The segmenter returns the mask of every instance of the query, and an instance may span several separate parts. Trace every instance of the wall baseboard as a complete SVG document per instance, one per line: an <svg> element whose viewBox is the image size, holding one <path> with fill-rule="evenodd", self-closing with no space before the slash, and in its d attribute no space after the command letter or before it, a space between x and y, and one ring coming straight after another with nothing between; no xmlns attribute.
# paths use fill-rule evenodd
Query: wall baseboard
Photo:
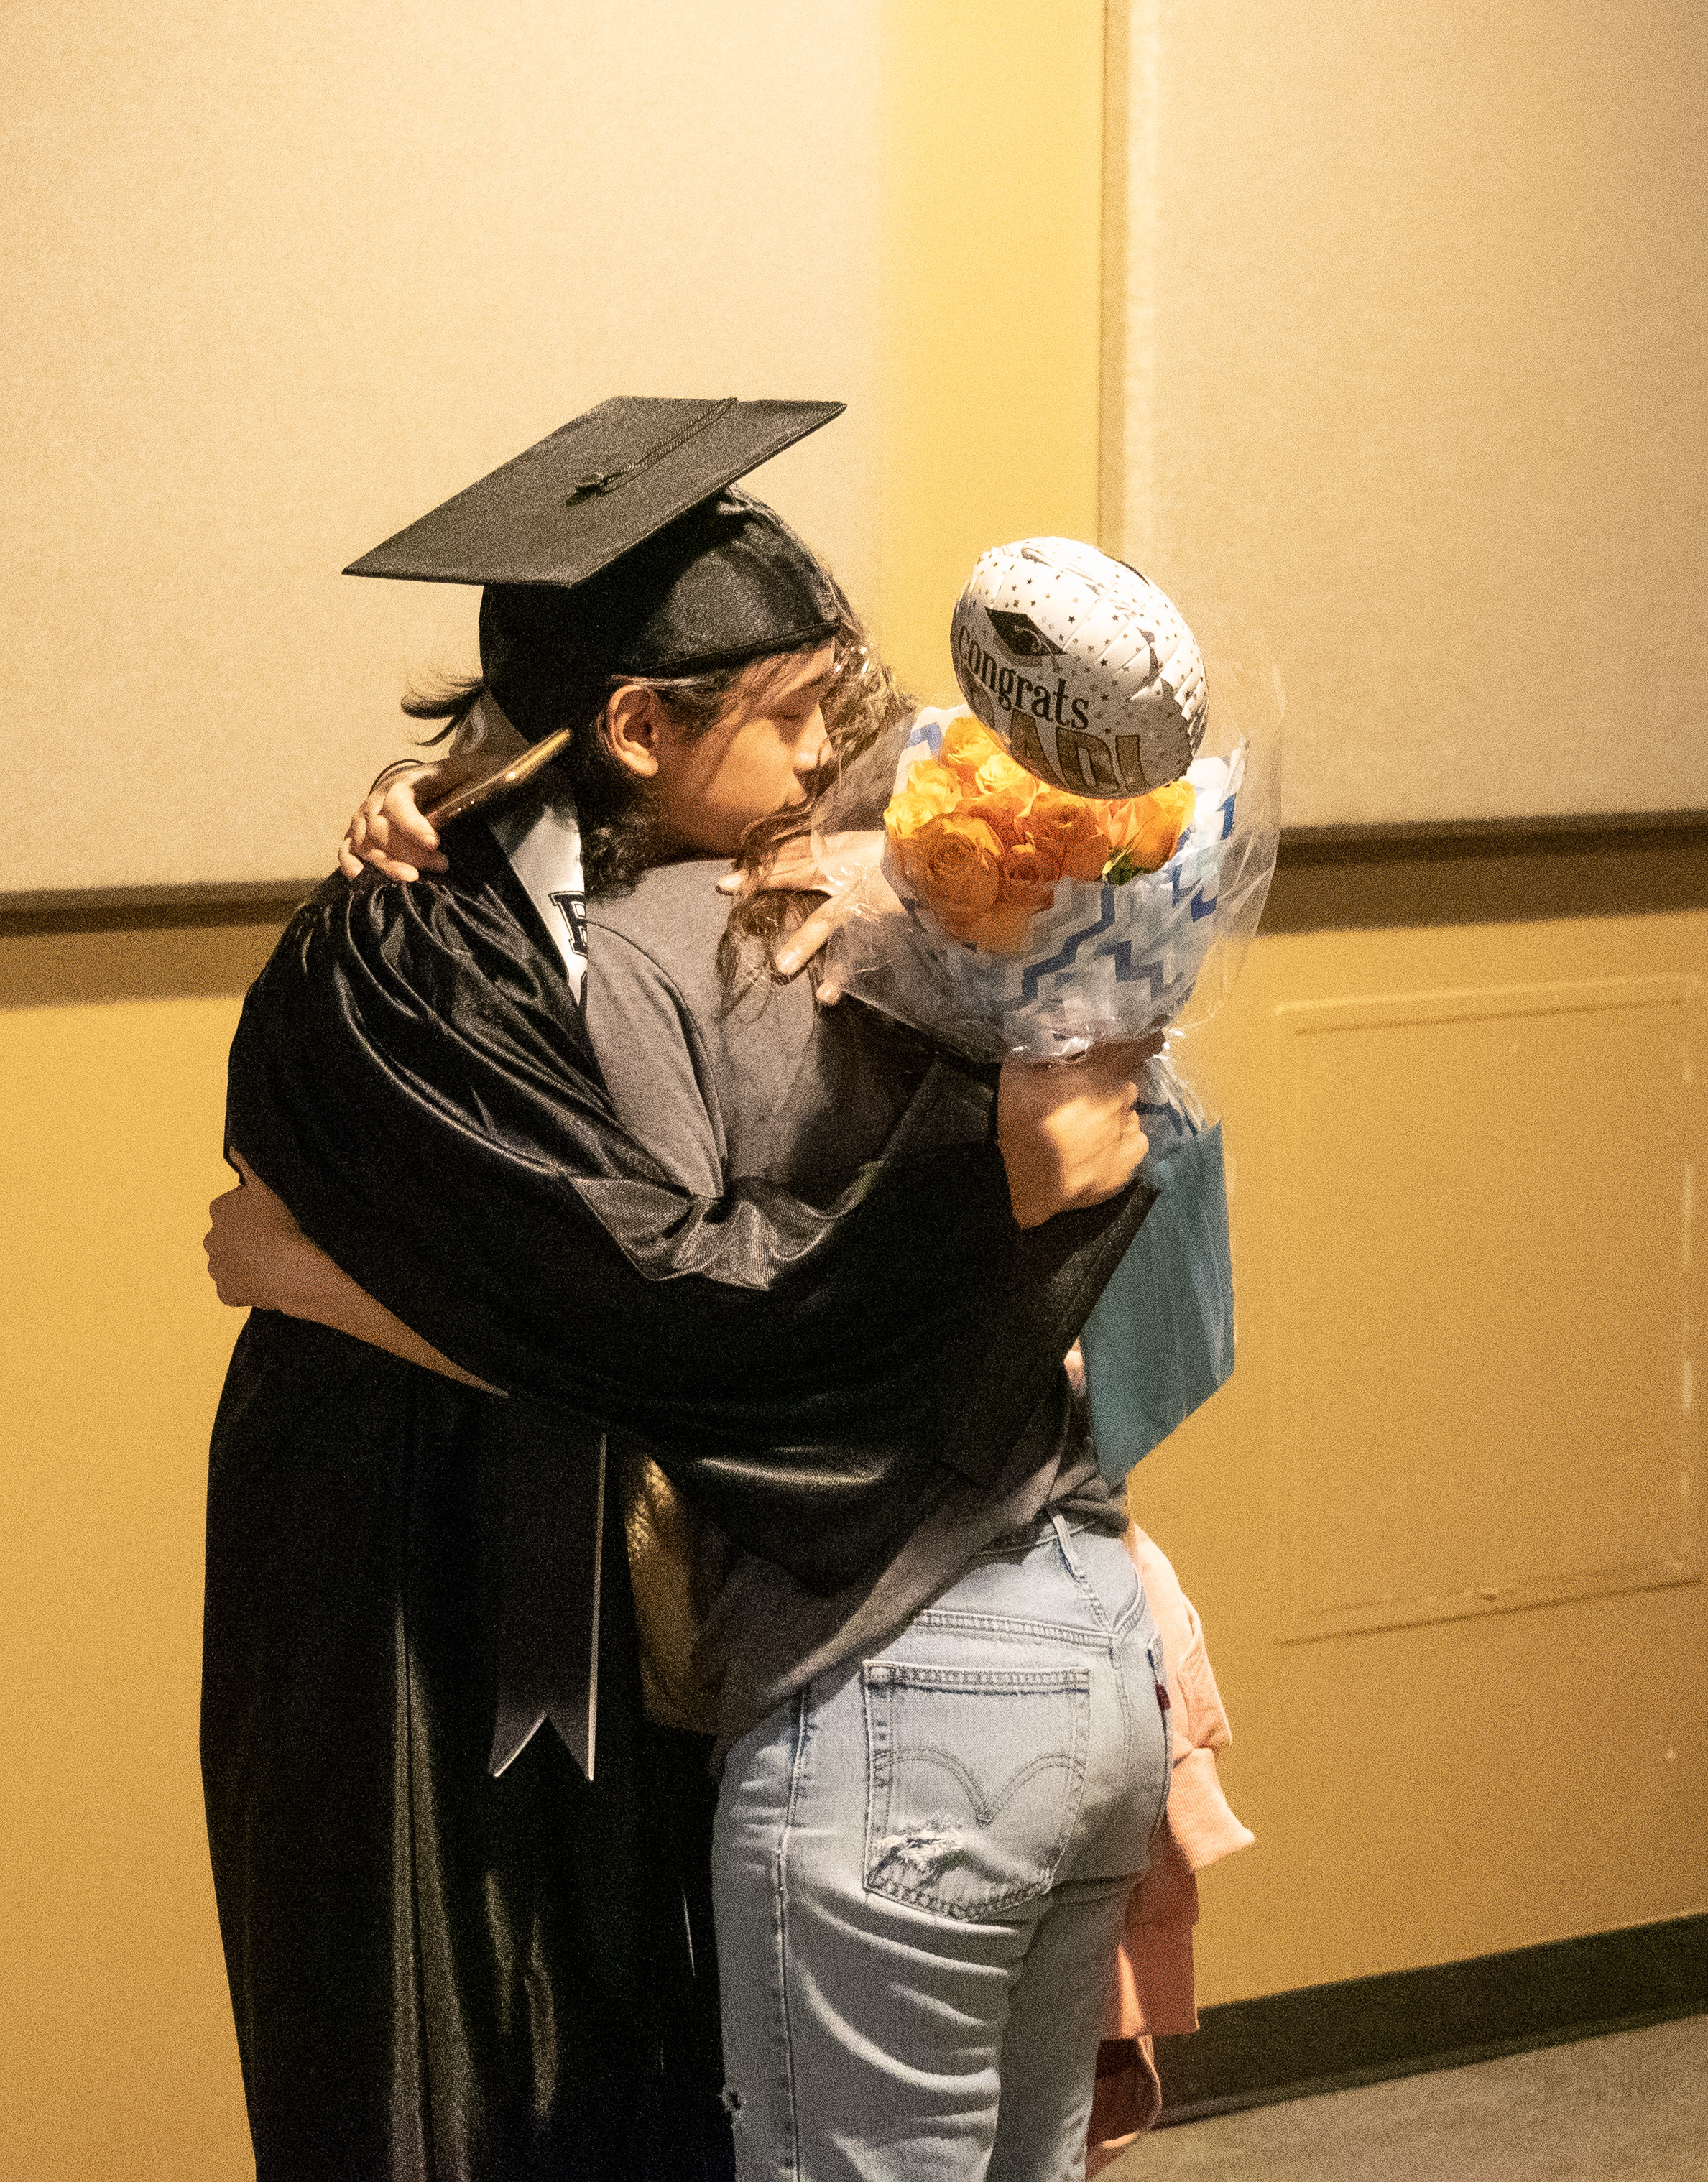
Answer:
<svg viewBox="0 0 1708 2182"><path fill-rule="evenodd" d="M1156 2040L1156 2059L1162 2085L1161 2125L1476 2062L1708 2011L1708 1914L1701 1914L1457 1962L1312 1987L1205 2008L1197 2034Z"/></svg>

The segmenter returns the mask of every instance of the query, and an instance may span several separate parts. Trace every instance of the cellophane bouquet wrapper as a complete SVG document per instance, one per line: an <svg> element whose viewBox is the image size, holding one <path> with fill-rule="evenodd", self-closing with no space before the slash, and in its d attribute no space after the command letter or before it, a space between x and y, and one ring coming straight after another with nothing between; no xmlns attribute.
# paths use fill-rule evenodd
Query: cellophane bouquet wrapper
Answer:
<svg viewBox="0 0 1708 2182"><path fill-rule="evenodd" d="M1228 1381L1235 1363L1232 1261L1223 1144L1190 1035L1230 992L1262 912L1278 843L1280 678L1262 637L1232 615L1209 609L1191 616L1207 701L1184 793L1176 782L1121 805L1084 797L1079 814L1063 811L1059 785L1047 810L1057 830L1042 863L1015 811L1030 793L1012 758L1026 744L1023 720L985 771L969 767L969 755L1001 725L1001 710L980 698L981 722L965 712L928 710L915 716L898 763L881 867L862 883L829 952L829 981L982 1061L1072 1060L1104 1041L1162 1038L1143 1069L1138 1107L1151 1146L1140 1175L1156 1193L1143 1226L1089 1315L1080 1337L1098 1466L1112 1487ZM986 834L962 833L1018 878L1013 903L962 898L947 905L958 933L933 905L923 881L922 766L942 797L948 772L973 784L953 812L984 810L992 822ZM1048 878L1058 844L1077 827L1076 863L1095 867L1095 830L1102 828L1109 853L1096 876ZM1118 689L1108 734L1123 726Z"/></svg>
<svg viewBox="0 0 1708 2182"><path fill-rule="evenodd" d="M1178 1044L1230 991L1260 918L1274 866L1278 835L1278 749L1284 703L1278 674L1262 639L1232 617L1206 611L1192 621L1205 661L1210 711L1202 743L1184 778L1192 792L1190 814L1159 867L1112 878L1056 878L1051 898L1026 917L1018 946L1000 950L956 936L935 910L890 836L878 876L856 889L851 913L831 941L826 968L830 983L974 1059L1071 1060L1101 1042L1166 1033L1166 1051L1145 1102L1173 1103ZM923 762L940 757L946 737L973 725L965 708L926 709L915 715L895 776L898 800ZM1179 1086L1188 1111L1201 1121L1199 1103Z"/></svg>

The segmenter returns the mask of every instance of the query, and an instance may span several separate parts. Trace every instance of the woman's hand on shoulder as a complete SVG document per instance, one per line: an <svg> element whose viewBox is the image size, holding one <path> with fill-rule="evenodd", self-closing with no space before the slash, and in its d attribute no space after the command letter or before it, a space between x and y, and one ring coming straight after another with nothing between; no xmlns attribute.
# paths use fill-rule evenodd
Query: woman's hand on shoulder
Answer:
<svg viewBox="0 0 1708 2182"><path fill-rule="evenodd" d="M358 878L366 864L388 878L406 882L418 878L423 871L447 870L448 860L441 849L439 834L419 807L417 798L424 785L436 783L445 768L441 764L412 764L383 776L352 816L338 851L338 867L347 878Z"/></svg>
<svg viewBox="0 0 1708 2182"><path fill-rule="evenodd" d="M773 957L775 968L783 976L792 976L823 947L838 928L855 915L884 915L899 911L901 904L880 872L885 838L882 828L827 833L813 833L807 840L787 845L768 867L757 872L733 872L719 883L721 890L735 895L751 890L823 893L827 900L777 944ZM834 988L824 986L818 997L828 1002L839 996Z"/></svg>

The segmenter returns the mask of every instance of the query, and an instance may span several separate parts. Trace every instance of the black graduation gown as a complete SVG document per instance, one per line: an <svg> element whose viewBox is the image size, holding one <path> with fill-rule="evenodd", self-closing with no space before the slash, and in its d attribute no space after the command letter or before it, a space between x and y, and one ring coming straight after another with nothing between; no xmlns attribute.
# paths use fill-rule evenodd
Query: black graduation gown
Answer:
<svg viewBox="0 0 1708 2182"><path fill-rule="evenodd" d="M230 1064L228 1137L339 1263L427 1339L513 1397L480 1395L307 1323L255 1312L240 1337L214 1429L210 1476L202 1754L214 1868L260 2182L702 2177L726 2173L704 1857L712 1797L700 1747L644 1724L620 1524L606 1524L600 1609L598 1765L591 1786L547 1731L496 1780L487 1776L507 1616L503 1504L518 1454L585 1443L590 1426L633 1437L730 1537L826 1591L879 1564L959 1474L990 1476L1056 1378L1060 1357L1144 1215L1144 1193L1020 1235L989 1127L901 1129L909 1155L881 1161L824 1209L752 1182L717 1204L683 1199L614 1127L566 981L530 903L483 827L461 833L455 872L406 887L332 881L297 915L247 1000Z"/></svg>

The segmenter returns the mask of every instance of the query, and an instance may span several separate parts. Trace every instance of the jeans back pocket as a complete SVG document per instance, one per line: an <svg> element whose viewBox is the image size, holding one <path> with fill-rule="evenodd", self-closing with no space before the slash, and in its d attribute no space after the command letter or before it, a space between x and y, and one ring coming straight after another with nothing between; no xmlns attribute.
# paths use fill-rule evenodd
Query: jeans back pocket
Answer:
<svg viewBox="0 0 1708 2182"><path fill-rule="evenodd" d="M1090 1674L1088 1666L983 1670L882 1662L867 1662L862 1671L868 1739L868 1786L864 1873L865 1888L949 1917L973 1919L1009 1908L1046 1893L1075 1824L1084 1785L1090 1728Z"/></svg>

